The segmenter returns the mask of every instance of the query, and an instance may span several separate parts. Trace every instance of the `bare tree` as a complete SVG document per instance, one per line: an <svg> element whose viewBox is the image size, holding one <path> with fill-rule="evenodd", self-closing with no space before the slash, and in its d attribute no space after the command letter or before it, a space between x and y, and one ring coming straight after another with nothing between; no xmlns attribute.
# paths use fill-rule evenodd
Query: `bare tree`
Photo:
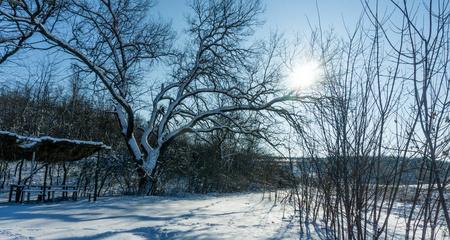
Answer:
<svg viewBox="0 0 450 240"><path fill-rule="evenodd" d="M47 23L33 17L35 1L23 1L17 7L0 10L0 15L12 23L23 22L37 31L45 42L52 48L57 47L76 59L86 74L90 75L102 82L116 104L115 111L128 147L139 167L138 171L143 179L141 187L147 185L145 175L154 174L162 147L176 137L187 132L205 132L226 128L238 131L258 133L258 126L264 126L263 122L256 124L233 118L232 113L237 111L244 112L282 111L276 104L284 101L297 100L296 95L287 93L280 85L282 64L277 53L281 43L278 38L273 38L271 42L250 44L249 38L259 23L258 17L262 11L260 1L235 1L227 0L193 1L191 5L193 13L189 19L188 44L180 50L170 49L173 36L168 25L152 21L147 16L150 5L148 1L91 1L75 0L60 5L55 4L60 10L58 21ZM169 61L172 73L165 78L159 90L151 91L149 86L157 81L149 82L142 77L144 70L148 71L148 65L167 56L171 56ZM135 94L144 88L149 89L151 101L150 107L144 109L151 113L138 142L135 123L137 106ZM229 119L230 125L223 125L217 120L218 116ZM36 1L45 5L47 0Z"/></svg>
<svg viewBox="0 0 450 240"><path fill-rule="evenodd" d="M4 63L12 56L22 49L26 49L29 45L33 43L33 36L36 31L37 27L31 24L27 18L21 18L26 11L26 16L31 16L35 21L44 24L48 22L54 22L59 10L58 4L54 1L34 1L29 4L21 1L8 0L10 1L0 1L0 6L7 15L1 14L0 17L0 64Z"/></svg>
<svg viewBox="0 0 450 240"><path fill-rule="evenodd" d="M444 1L432 1L417 3L402 1L391 1L393 12L384 13L379 11L377 2L362 1L367 26L360 21L353 32L348 31L345 39L324 33L320 26L312 35L312 47L323 64L324 76L318 94L322 95L321 100L304 106L312 120L309 125L293 124L299 136L300 148L310 159L308 163L301 162L298 167L301 174L295 188L300 216L307 223L312 209L322 208L326 226L331 229L330 237L338 239L372 239L389 238L396 234L402 235L409 239L434 239L438 236L445 236L449 230L448 219L448 126L448 82L449 4ZM394 233L392 226L400 217L405 223L405 233ZM402 203L404 214L399 213ZM310 176L311 171L315 172L314 177Z"/></svg>
<svg viewBox="0 0 450 240"><path fill-rule="evenodd" d="M448 120L449 108L448 102L450 90L448 78L450 28L450 10L448 2L442 1L430 1L422 3L419 7L425 8L425 23L411 13L415 7L405 2L398 3L392 0L392 4L399 11L406 23L405 39L409 48L402 51L405 67L411 71L409 79L413 86L414 109L418 114L418 126L414 138L418 152L423 158L424 164L429 170L429 183L426 196L424 222L421 238L426 238L427 223L433 213L431 205L431 195L435 187L438 193L438 202L447 225L447 230L450 231L450 218L448 208L448 200L446 196L446 186L445 172L440 169L438 162L447 158L445 153L448 148L447 137L450 125ZM434 213L438 219L440 213L437 209ZM416 188L421 188L420 183ZM411 208L411 212L416 210Z"/></svg>

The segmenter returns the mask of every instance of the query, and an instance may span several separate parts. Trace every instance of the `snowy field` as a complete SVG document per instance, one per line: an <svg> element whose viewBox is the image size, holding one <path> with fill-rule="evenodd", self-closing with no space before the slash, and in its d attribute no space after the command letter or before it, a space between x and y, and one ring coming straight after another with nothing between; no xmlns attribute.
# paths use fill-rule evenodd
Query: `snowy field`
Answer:
<svg viewBox="0 0 450 240"><path fill-rule="evenodd" d="M292 209L284 209L283 205L275 205L267 199L263 200L261 194L242 194L211 196L203 196L195 195L181 198L169 197L122 197L100 198L95 204L83 200L76 202L65 202L45 204L0 204L0 239L145 239L299 239L299 229L291 215ZM320 239L325 237L314 234L305 238ZM312 226L309 232L321 232Z"/></svg>

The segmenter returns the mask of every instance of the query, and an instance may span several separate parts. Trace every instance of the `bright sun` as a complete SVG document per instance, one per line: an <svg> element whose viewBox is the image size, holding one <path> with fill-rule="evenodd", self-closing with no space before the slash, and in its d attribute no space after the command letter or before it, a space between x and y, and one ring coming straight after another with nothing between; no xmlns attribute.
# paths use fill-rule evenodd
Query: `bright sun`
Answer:
<svg viewBox="0 0 450 240"><path fill-rule="evenodd" d="M293 90L303 90L311 86L319 79L320 75L320 65L317 61L311 60L307 62L302 62L294 65L287 79L288 87Z"/></svg>

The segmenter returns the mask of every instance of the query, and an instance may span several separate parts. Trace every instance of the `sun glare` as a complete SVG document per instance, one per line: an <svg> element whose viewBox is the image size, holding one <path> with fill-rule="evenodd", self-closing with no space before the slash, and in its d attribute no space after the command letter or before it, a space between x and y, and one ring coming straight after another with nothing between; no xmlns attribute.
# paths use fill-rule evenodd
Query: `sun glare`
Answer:
<svg viewBox="0 0 450 240"><path fill-rule="evenodd" d="M319 80L320 74L320 65L317 61L311 60L310 61L298 63L292 69L287 79L288 83L288 87L293 90L302 90L306 89L310 87Z"/></svg>

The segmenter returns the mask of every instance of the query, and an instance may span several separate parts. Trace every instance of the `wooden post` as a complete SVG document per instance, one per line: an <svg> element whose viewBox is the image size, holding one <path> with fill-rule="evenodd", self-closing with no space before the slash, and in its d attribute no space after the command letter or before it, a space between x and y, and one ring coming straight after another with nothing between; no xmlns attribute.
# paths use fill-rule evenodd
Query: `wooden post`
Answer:
<svg viewBox="0 0 450 240"><path fill-rule="evenodd" d="M8 202L11 202L12 200L12 196L14 188L15 185L10 185L10 189Z"/></svg>
<svg viewBox="0 0 450 240"><path fill-rule="evenodd" d="M48 165L48 175L47 173L50 182L49 183L47 194L47 198L46 196L47 201L52 200L51 196L52 192L52 189L51 188L53 184L53 180L52 173L53 168L51 164L49 167Z"/></svg>
<svg viewBox="0 0 450 240"><path fill-rule="evenodd" d="M22 170L24 162L24 160L21 160L19 167L19 169L18 184L17 182L18 188L17 186L16 191L15 202L20 202L21 192L22 189L20 188L22 177Z"/></svg>
<svg viewBox="0 0 450 240"><path fill-rule="evenodd" d="M22 174L22 170L24 162L24 160L21 160L19 168L19 172L18 181L17 185L20 185L21 183Z"/></svg>
<svg viewBox="0 0 450 240"><path fill-rule="evenodd" d="M45 168L44 180L42 194L42 199L43 203L45 201L47 182L48 167L48 163L46 163Z"/></svg>
<svg viewBox="0 0 450 240"><path fill-rule="evenodd" d="M36 152L37 151L33 150L31 163L30 172L30 178L29 176L30 186L32 183L34 174L34 170L33 168L35 163L36 157Z"/></svg>
<svg viewBox="0 0 450 240"><path fill-rule="evenodd" d="M100 152L99 150L96 162L94 181L94 196L93 201L95 202L97 200L98 182L98 165L100 158Z"/></svg>
<svg viewBox="0 0 450 240"><path fill-rule="evenodd" d="M24 199L24 192L23 191L25 187L23 187L20 193L20 203L23 203Z"/></svg>
<svg viewBox="0 0 450 240"><path fill-rule="evenodd" d="M65 162L63 162L63 169L64 173L63 174L63 178L62 185L64 186L63 189L63 190L67 190L66 184L67 180L67 167ZM63 199L67 198L68 194L68 193L63 191L62 195Z"/></svg>

